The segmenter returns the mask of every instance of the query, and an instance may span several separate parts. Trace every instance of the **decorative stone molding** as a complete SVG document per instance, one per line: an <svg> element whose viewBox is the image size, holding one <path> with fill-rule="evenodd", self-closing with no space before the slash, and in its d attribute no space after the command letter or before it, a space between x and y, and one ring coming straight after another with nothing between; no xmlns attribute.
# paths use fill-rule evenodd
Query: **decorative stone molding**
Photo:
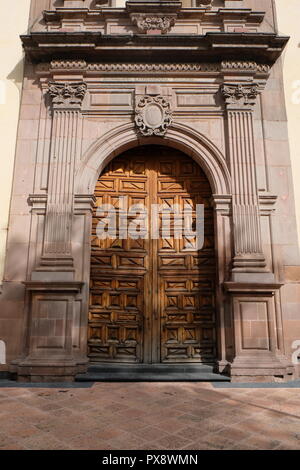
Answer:
<svg viewBox="0 0 300 470"><path fill-rule="evenodd" d="M166 98L160 95L154 96L144 95L138 102L136 106L135 113L136 113L135 120L136 125L140 133L144 136L164 136L168 128L172 122L172 115L170 103Z"/></svg>
<svg viewBox="0 0 300 470"><path fill-rule="evenodd" d="M189 73L197 72L201 73L237 72L241 74L261 75L268 76L270 71L270 66L267 64L260 64L253 61L241 61L203 62L188 62L190 63L178 62L155 63L139 62L126 63L120 62L111 63L103 62L87 62L83 60L54 60L49 63L41 63L36 65L36 73L40 75L45 75L51 73L52 71L56 73L60 71L77 72L79 71L84 72L127 73L139 73L158 72L168 73L172 72Z"/></svg>
<svg viewBox="0 0 300 470"><path fill-rule="evenodd" d="M221 62L221 65L222 71L234 70L234 71L238 70L239 71L250 71L268 74L270 70L270 66L268 64L258 63L257 63L253 61L245 61L241 60L235 61L230 61L226 60Z"/></svg>
<svg viewBox="0 0 300 470"><path fill-rule="evenodd" d="M88 71L118 72L185 72L220 72L220 64L216 63L90 63L87 67Z"/></svg>
<svg viewBox="0 0 300 470"><path fill-rule="evenodd" d="M257 63L253 61L241 61L243 60L235 61L230 61L226 60L221 62L222 70L256 70L257 68Z"/></svg>
<svg viewBox="0 0 300 470"><path fill-rule="evenodd" d="M72 69L70 70L77 69L86 69L87 65L87 62L83 60L52 60L50 66L51 64L51 69L55 70L56 69L62 69L60 68L67 69Z"/></svg>
<svg viewBox="0 0 300 470"><path fill-rule="evenodd" d="M135 72L133 73L140 72L165 72L163 73L170 72L220 72L220 63L91 63L87 65L87 71L115 72Z"/></svg>
<svg viewBox="0 0 300 470"><path fill-rule="evenodd" d="M259 93L257 84L246 85L242 84L224 84L221 88L221 92L225 101L227 108L238 107L244 108L242 107L246 106L254 106L256 102L256 99Z"/></svg>
<svg viewBox="0 0 300 470"><path fill-rule="evenodd" d="M230 195L213 195L211 202L216 212L221 213L219 214L229 216L231 213L232 196Z"/></svg>
<svg viewBox="0 0 300 470"><path fill-rule="evenodd" d="M278 200L278 196L273 194L267 193L259 193L259 198L260 214L262 215L269 216L276 211L276 204Z"/></svg>
<svg viewBox="0 0 300 470"><path fill-rule="evenodd" d="M76 108L81 107L82 102L84 98L87 88L87 86L84 82L70 83L49 82L49 94L52 100L53 107L72 108Z"/></svg>
<svg viewBox="0 0 300 470"><path fill-rule="evenodd" d="M174 26L177 15L164 15L164 16L157 14L158 15L151 14L153 15L146 15L138 13L139 14L132 14L131 17L132 22L137 26L138 30L142 33L146 33L151 30L159 30L162 34L166 34L171 30L172 26Z"/></svg>

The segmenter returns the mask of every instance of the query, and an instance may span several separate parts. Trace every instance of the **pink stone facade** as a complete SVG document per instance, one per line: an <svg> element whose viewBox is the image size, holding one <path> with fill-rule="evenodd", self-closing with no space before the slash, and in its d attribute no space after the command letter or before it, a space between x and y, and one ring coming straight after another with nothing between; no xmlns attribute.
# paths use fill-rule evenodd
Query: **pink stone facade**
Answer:
<svg viewBox="0 0 300 470"><path fill-rule="evenodd" d="M59 381L72 380L87 369L87 331L89 295L91 221L96 181L108 162L126 150L142 145L156 144L178 149L195 159L207 175L212 189L215 218L215 241L217 260L217 331L218 353L216 365L219 372L229 374L233 381L261 381L292 380L300 376L300 364L296 354L300 343L300 267L282 78L281 55L288 40L277 33L273 0L207 1L188 6L179 2L128 2L121 9L92 0L68 1L32 1L32 17L28 34L22 36L26 59L10 215L5 274L0 302L0 339L6 344L6 364L0 365L0 372L10 371L19 381ZM156 133L146 132L137 122L140 100L146 97L162 100L169 114Z"/></svg>

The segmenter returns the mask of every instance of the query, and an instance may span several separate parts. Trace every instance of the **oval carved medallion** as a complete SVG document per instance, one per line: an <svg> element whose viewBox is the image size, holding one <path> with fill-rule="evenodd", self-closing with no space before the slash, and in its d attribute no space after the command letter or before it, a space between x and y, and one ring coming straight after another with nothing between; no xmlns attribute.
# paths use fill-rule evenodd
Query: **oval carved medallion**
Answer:
<svg viewBox="0 0 300 470"><path fill-rule="evenodd" d="M172 121L171 109L169 101L162 96L152 96L146 95L140 99L136 107L136 114L135 121L140 133L145 136L149 136L154 135L163 136L166 132Z"/></svg>

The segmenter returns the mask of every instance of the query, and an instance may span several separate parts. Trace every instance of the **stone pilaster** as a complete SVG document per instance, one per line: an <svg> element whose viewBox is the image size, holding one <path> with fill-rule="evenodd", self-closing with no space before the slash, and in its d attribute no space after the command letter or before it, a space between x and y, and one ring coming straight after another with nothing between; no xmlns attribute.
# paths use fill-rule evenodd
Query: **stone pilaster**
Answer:
<svg viewBox="0 0 300 470"><path fill-rule="evenodd" d="M69 270L73 265L73 261L71 245L71 237L74 193L74 172L78 147L78 130L80 117L81 105L86 92L86 83L80 82L68 84L49 82L49 92L52 102L52 110L53 114L48 192L43 252L41 262L42 266L56 269Z"/></svg>
<svg viewBox="0 0 300 470"><path fill-rule="evenodd" d="M42 254L40 262L31 275L31 279L25 282L26 290L26 310L28 326L23 355L11 364L11 371L22 381L72 381L78 372L85 370L87 359L85 353L77 336L80 329L80 309L82 301L82 289L85 284L74 279L73 257L71 244L72 224L74 213L74 177L81 136L79 134L82 102L86 92L86 84L82 82L70 83L50 82L48 91L52 105L52 126L47 195L45 195L46 205ZM31 200L40 201L41 197L32 195Z"/></svg>
<svg viewBox="0 0 300 470"><path fill-rule="evenodd" d="M225 83L221 89L226 107L227 158L232 180L232 211L233 243L232 282L224 282L224 287L229 297L235 347L230 369L231 376L233 381L251 381L255 380L272 381L277 377L287 380L291 377L292 370L279 342L277 332L280 326L278 306L275 300L281 286L280 282L274 280L274 274L268 271L262 248L259 197L256 178L256 166L253 123L253 109L259 92L257 83Z"/></svg>
<svg viewBox="0 0 300 470"><path fill-rule="evenodd" d="M253 124L253 110L258 92L258 84L237 84L224 84L220 90L225 101L227 117L228 155L230 171L232 176L232 214L234 247L233 272L256 272L265 271L265 259L262 248L258 194L256 181Z"/></svg>

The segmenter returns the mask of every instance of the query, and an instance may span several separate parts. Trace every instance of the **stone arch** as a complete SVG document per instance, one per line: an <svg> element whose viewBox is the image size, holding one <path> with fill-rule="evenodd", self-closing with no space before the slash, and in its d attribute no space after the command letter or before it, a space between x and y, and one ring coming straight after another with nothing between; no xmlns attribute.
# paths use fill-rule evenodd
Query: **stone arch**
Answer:
<svg viewBox="0 0 300 470"><path fill-rule="evenodd" d="M186 125L174 123L164 137L139 137L136 132L134 124L130 123L119 126L106 134L93 143L82 158L82 162L76 174L75 183L75 194L93 194L96 182L101 172L112 159L124 151L137 146L153 144L168 146L180 150L187 155L193 158L201 167L205 173L211 185L213 194L218 195L230 195L231 191L231 186L230 175L227 167L225 158L218 148L206 137L197 131Z"/></svg>

